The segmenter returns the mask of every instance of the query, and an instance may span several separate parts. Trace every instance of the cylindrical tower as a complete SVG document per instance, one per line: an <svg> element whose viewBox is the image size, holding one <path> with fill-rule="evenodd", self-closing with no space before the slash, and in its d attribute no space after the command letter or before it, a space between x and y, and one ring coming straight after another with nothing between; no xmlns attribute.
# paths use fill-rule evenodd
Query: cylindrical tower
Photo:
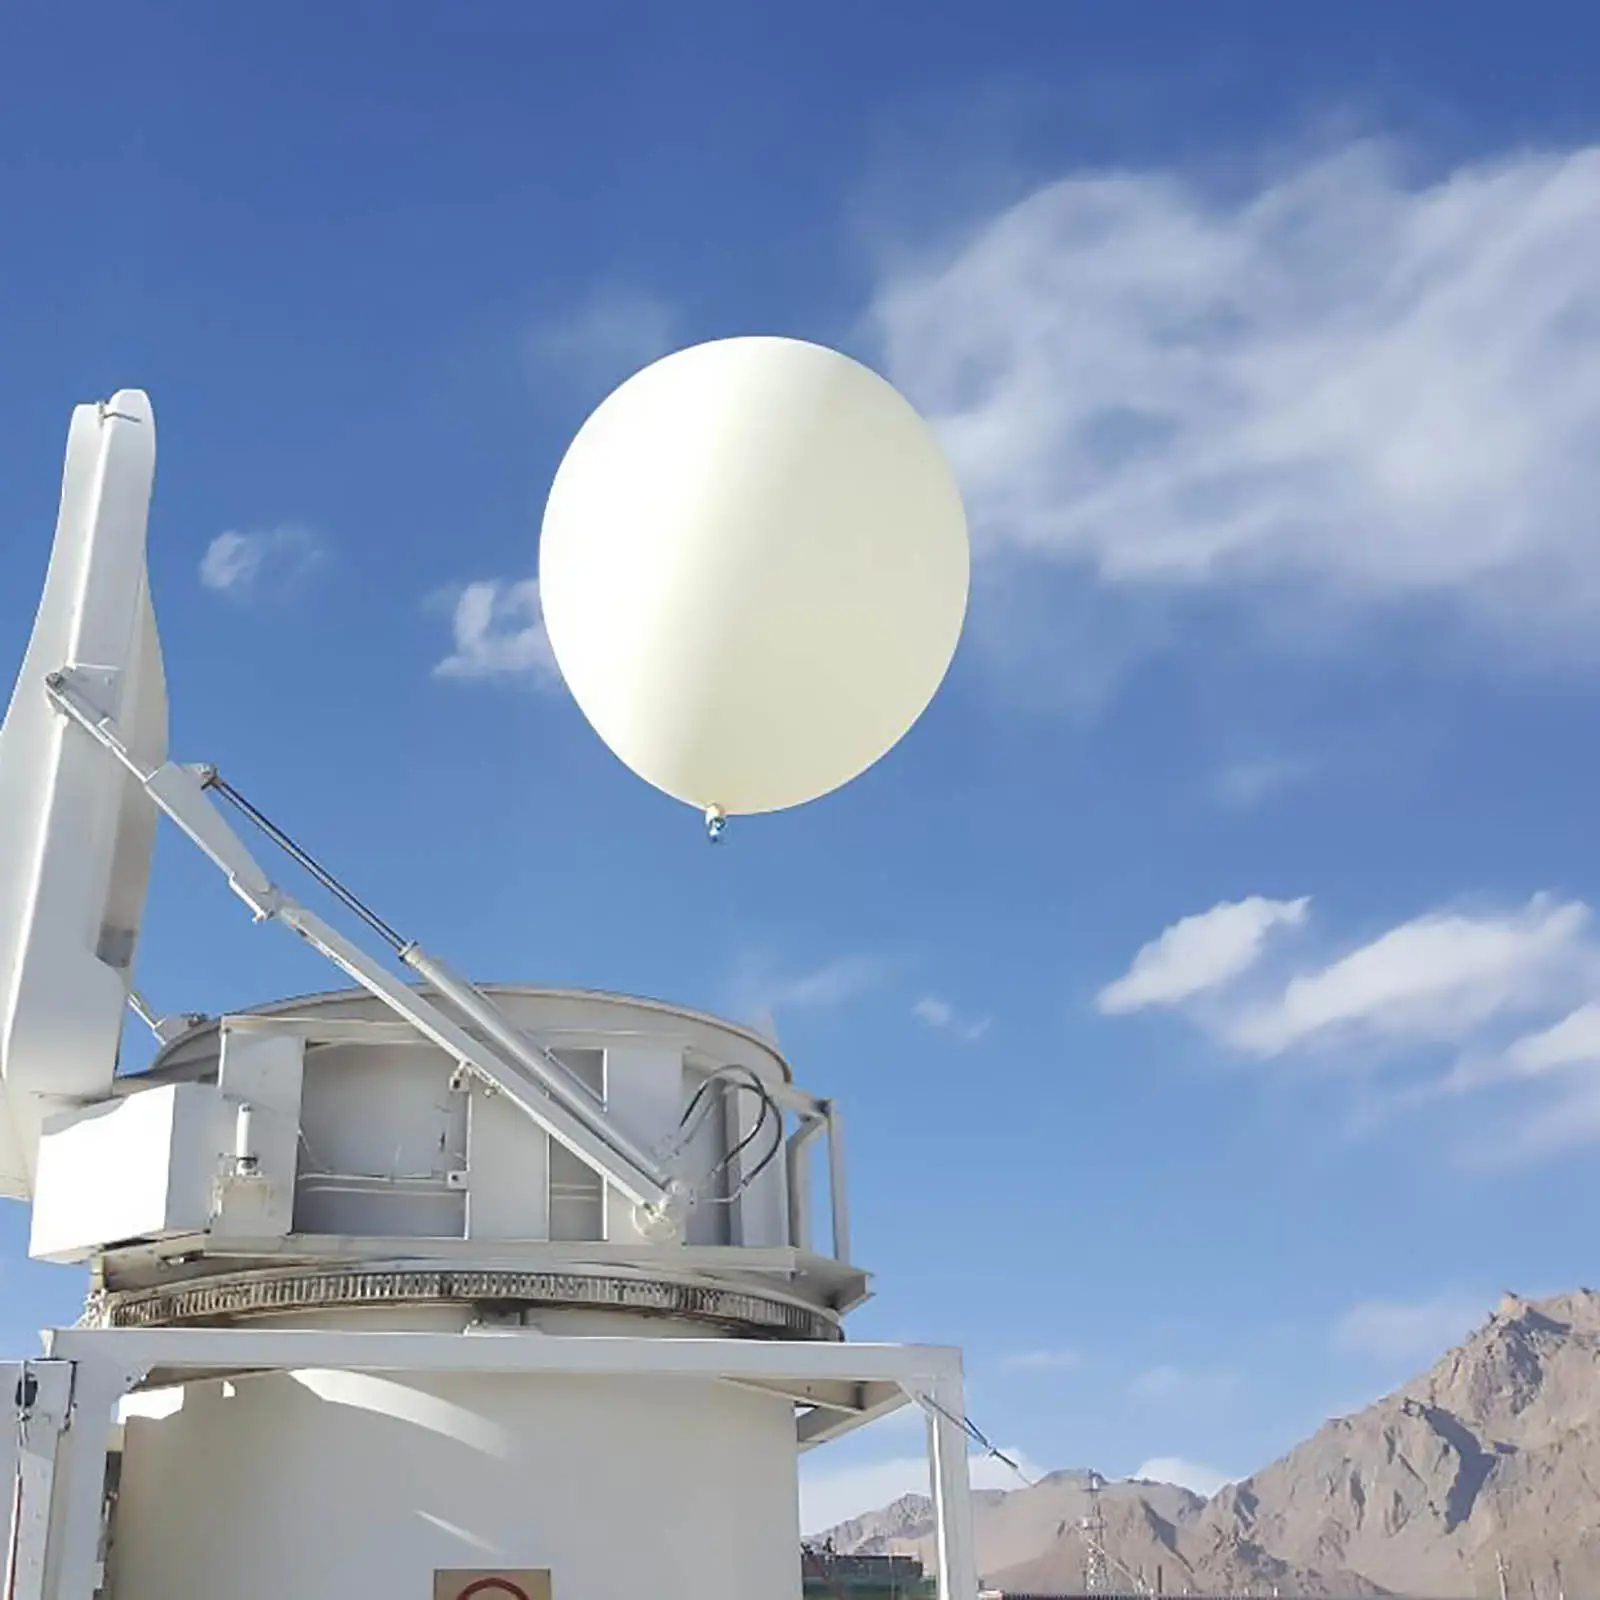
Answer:
<svg viewBox="0 0 1600 1600"><path fill-rule="evenodd" d="M169 1129L206 1124L211 1151L202 1226L181 1215L195 1165L172 1132L164 1226L95 1252L88 1322L117 1328L230 1327L432 1331L532 1340L596 1334L837 1341L842 1314L865 1295L862 1273L809 1247L808 1136L826 1125L827 1108L797 1090L777 1049L747 1030L675 1007L605 995L498 988L492 997L511 1022L548 1048L640 1148L664 1154L679 1144L685 1107L702 1110L677 1169L711 1179L677 1241L649 1237L633 1206L508 1102L363 994L322 995L208 1023L172 1043L148 1072L125 1082L125 1101L161 1097ZM794 1401L781 1393L704 1376L390 1373L309 1370L211 1377L132 1397L125 1409L107 1516L107 1580L114 1600L332 1600L353 1595L431 1595L437 1576L483 1570L548 1573L555 1595L697 1600L793 1600L800 1582ZM752 1073L791 1122L764 1130Z"/></svg>

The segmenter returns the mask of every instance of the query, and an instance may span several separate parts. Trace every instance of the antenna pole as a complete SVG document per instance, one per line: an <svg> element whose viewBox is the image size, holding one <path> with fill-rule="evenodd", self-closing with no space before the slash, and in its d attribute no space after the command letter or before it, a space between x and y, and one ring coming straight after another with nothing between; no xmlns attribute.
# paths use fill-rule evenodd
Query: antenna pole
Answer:
<svg viewBox="0 0 1600 1600"><path fill-rule="evenodd" d="M1098 1472L1090 1470L1088 1481L1089 1515L1084 1519L1085 1548L1084 1585L1086 1594L1104 1593L1108 1586L1105 1554L1106 1532L1103 1506L1100 1496L1103 1480Z"/></svg>

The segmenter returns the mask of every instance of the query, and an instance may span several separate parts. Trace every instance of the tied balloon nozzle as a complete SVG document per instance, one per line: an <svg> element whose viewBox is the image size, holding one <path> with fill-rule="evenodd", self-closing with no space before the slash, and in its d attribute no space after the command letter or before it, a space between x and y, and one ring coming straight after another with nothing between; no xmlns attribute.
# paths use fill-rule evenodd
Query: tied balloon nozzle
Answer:
<svg viewBox="0 0 1600 1600"><path fill-rule="evenodd" d="M727 816L720 807L714 805L707 808L704 814L704 818L708 841L713 844L720 843L727 826Z"/></svg>

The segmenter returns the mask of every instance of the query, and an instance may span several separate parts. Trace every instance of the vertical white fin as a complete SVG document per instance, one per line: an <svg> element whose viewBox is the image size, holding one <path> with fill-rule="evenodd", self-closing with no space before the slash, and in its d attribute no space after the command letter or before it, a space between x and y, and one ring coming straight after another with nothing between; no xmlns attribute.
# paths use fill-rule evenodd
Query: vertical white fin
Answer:
<svg viewBox="0 0 1600 1600"><path fill-rule="evenodd" d="M73 668L132 749L153 765L164 759L167 735L165 684L146 571L146 525L155 461L154 417L146 395L130 389L101 406L78 406L71 424L58 525L45 587L24 664L0 733L0 814L6 825L0 844L0 1196L29 1197L40 1121L54 1109L107 1092L113 1075L149 875L156 811L146 795L88 736L56 713L44 694L48 674Z"/></svg>

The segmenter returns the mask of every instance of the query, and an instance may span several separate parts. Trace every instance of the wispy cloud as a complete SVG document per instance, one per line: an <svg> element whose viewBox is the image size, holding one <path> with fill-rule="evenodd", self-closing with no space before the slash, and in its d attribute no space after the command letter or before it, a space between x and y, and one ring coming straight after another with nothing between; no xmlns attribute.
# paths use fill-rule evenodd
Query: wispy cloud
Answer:
<svg viewBox="0 0 1600 1600"><path fill-rule="evenodd" d="M454 595L451 610L453 650L434 667L435 676L464 681L520 680L540 687L558 685L560 676L543 621L537 579L526 579L507 583L496 579L467 583Z"/></svg>
<svg viewBox="0 0 1600 1600"><path fill-rule="evenodd" d="M1137 1374L1128 1385L1129 1393L1137 1399L1153 1404L1169 1404L1213 1401L1234 1393L1240 1385L1240 1373L1226 1367L1197 1369L1169 1364L1159 1364Z"/></svg>
<svg viewBox="0 0 1600 1600"><path fill-rule="evenodd" d="M1141 950L1128 974L1101 993L1101 1010L1112 1012L1173 1006L1220 1044L1248 1060L1330 1060L1358 1070L1365 1119L1411 1112L1481 1091L1499 1092L1491 1136L1460 1151L1475 1163L1506 1163L1600 1140L1600 950L1585 903L1537 893L1519 908L1427 912L1330 957L1257 967L1264 911L1210 937L1216 915L1248 905L1305 907L1306 902L1239 902L1179 921Z"/></svg>
<svg viewBox="0 0 1600 1600"><path fill-rule="evenodd" d="M1177 1456L1150 1458L1142 1463L1130 1476L1133 1480L1173 1484L1180 1486L1209 1499L1236 1478L1212 1466Z"/></svg>
<svg viewBox="0 0 1600 1600"><path fill-rule="evenodd" d="M1590 917L1587 906L1537 894L1521 909L1501 914L1431 913L1401 925L1319 969L1296 975L1273 1001L1243 1009L1226 1026L1231 1041L1260 1056L1273 1056L1313 1040L1352 1035L1450 1041L1466 1040L1485 1023L1509 1012L1534 1010L1558 998L1586 973L1596 973L1595 953L1586 937Z"/></svg>
<svg viewBox="0 0 1600 1600"><path fill-rule="evenodd" d="M1309 898L1284 901L1254 896L1238 902L1225 902L1176 922L1137 952L1127 974L1102 989L1096 1003L1103 1014L1121 1014L1155 1006L1168 1006L1222 986L1245 974L1260 957L1270 934L1276 929L1298 927L1306 920Z"/></svg>
<svg viewBox="0 0 1600 1600"><path fill-rule="evenodd" d="M1535 1103L1517 1119L1491 1130L1469 1153L1473 1164L1482 1167L1512 1166L1600 1143L1600 1058L1576 1052L1578 1034L1593 1025L1589 1017L1565 1035L1571 1042L1571 1055L1558 1060L1556 1047L1545 1043L1564 1032L1564 1024L1594 1008L1587 1006L1543 1033L1516 1041L1507 1055L1507 1072L1488 1074L1489 1081L1515 1081L1531 1087ZM1530 1071L1529 1060L1538 1063Z"/></svg>
<svg viewBox="0 0 1600 1600"><path fill-rule="evenodd" d="M1253 810L1285 791L1305 781L1313 771L1313 763L1304 758L1281 756L1263 756L1228 763L1215 774L1210 786L1213 799L1222 809L1240 812Z"/></svg>
<svg viewBox="0 0 1600 1600"><path fill-rule="evenodd" d="M1006 1370L1037 1373L1075 1371L1083 1366L1083 1358L1075 1348L1041 1348L1019 1352L1005 1357L1001 1364Z"/></svg>
<svg viewBox="0 0 1600 1600"><path fill-rule="evenodd" d="M741 1017L758 1019L770 1027L770 1019L785 1012L830 1010L846 1005L882 987L895 973L898 964L886 957L867 953L838 956L814 967L785 970L763 955L747 953L739 962L727 987L729 1009Z"/></svg>
<svg viewBox="0 0 1600 1600"><path fill-rule="evenodd" d="M1574 1067L1600 1064L1600 1003L1589 1002L1579 1007L1549 1027L1517 1039L1506 1052L1507 1067L1519 1075L1533 1077Z"/></svg>
<svg viewBox="0 0 1600 1600"><path fill-rule="evenodd" d="M1370 1358L1386 1363L1431 1362L1483 1322L1490 1308L1485 1298L1457 1293L1449 1293L1416 1302L1366 1301L1353 1306L1338 1319L1329 1336L1333 1348L1340 1354Z"/></svg>
<svg viewBox="0 0 1600 1600"><path fill-rule="evenodd" d="M675 306L649 291L621 284L609 284L595 291L587 300L537 326L530 337L529 350L539 370L561 372L587 387L610 387L682 344L680 316Z"/></svg>
<svg viewBox="0 0 1600 1600"><path fill-rule="evenodd" d="M217 535L209 544L198 567L203 587L238 601L288 594L325 561L325 550L312 531L297 525L283 525L269 529L253 531L228 530Z"/></svg>
<svg viewBox="0 0 1600 1600"><path fill-rule="evenodd" d="M1591 534L1600 494L1600 277L1600 147L1519 153L1415 180L1396 151L1362 141L1251 184L1224 186L1163 170L1077 173L1045 186L943 247L900 256L881 281L869 312L889 374L935 419L954 457L972 514L980 559L990 570L1049 567L1079 576L1103 597L1227 591L1253 602L1265 622L1332 606L1350 613L1420 598L1500 631L1531 654L1593 657L1600 606L1600 543Z"/></svg>
<svg viewBox="0 0 1600 1600"><path fill-rule="evenodd" d="M971 1043L983 1038L989 1030L992 1019L986 1016L976 1018L965 1016L946 1000L929 994L917 1000L911 1007L912 1016L931 1029L949 1034L965 1042Z"/></svg>

